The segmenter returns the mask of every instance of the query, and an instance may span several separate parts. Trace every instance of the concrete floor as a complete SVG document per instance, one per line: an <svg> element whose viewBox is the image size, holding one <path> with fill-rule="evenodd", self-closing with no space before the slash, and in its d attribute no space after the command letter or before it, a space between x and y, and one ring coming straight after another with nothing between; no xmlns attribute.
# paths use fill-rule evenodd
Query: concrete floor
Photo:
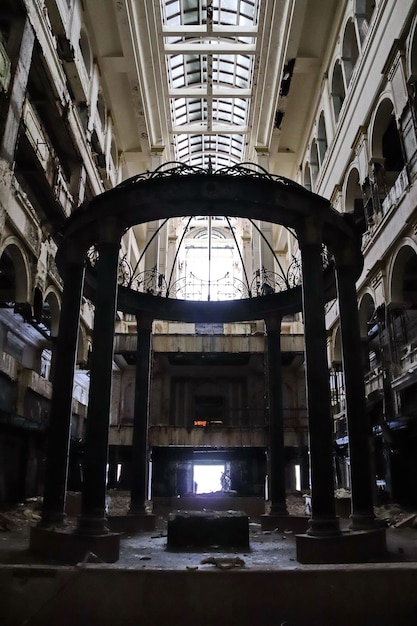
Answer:
<svg viewBox="0 0 417 626"><path fill-rule="evenodd" d="M250 522L250 550L222 550L212 546L206 549L168 550L167 545L166 521L162 518L158 518L156 531L122 537L120 549L120 559L111 565L103 564L103 567L156 570L213 569L213 564L201 564L202 560L212 557L230 559L237 556L244 561L243 567L258 570L307 569L320 566L303 565L297 562L294 534L289 532L262 531L260 523ZM52 557L44 560L28 552L30 526L28 525L16 530L0 532L0 564L41 565L59 565ZM394 528L387 528L387 539L388 553L376 562L383 563L395 563L417 562L417 528L410 527ZM347 528L349 520L341 520L341 528ZM98 564L94 557L89 557L89 562ZM229 568L226 562L223 567ZM334 567L349 567L344 565Z"/></svg>
<svg viewBox="0 0 417 626"><path fill-rule="evenodd" d="M96 563L94 559L75 566L54 565L53 558L41 561L28 552L29 529L27 525L18 530L0 532L0 626L7 626L138 626L172 625L197 626L337 626L417 626L417 528L387 528L388 554L378 562L347 565L304 565L297 562L294 536L290 533L262 532L260 525L253 521L250 526L250 551L220 551L215 548L177 552L167 551L166 522L159 518L157 530L123 538L119 561L113 564ZM203 560L219 558L238 559L235 568L232 560L222 564L231 565L229 570Z"/></svg>

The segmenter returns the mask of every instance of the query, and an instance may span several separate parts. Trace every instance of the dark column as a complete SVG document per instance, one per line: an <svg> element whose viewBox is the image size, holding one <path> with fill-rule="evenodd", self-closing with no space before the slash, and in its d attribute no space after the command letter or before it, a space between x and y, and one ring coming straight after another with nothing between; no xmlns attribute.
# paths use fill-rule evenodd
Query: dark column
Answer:
<svg viewBox="0 0 417 626"><path fill-rule="evenodd" d="M333 463L333 439L327 352L327 340L325 327L323 275L321 252L321 225L312 218L306 218L300 228L297 229L301 251L302 267L303 317L304 324L307 400L309 428L311 477L312 511L308 534L320 536L340 534L339 523L335 513Z"/></svg>
<svg viewBox="0 0 417 626"><path fill-rule="evenodd" d="M132 449L132 463L131 468L132 472L131 493L130 513L144 513L147 494L147 446L149 403L151 354L151 341L152 319L143 315L137 315L137 340L134 418Z"/></svg>
<svg viewBox="0 0 417 626"><path fill-rule="evenodd" d="M121 227L115 220L103 221L100 241L96 245L98 256L96 267L97 283L94 302L95 308L91 365L89 401L87 414L84 463L84 476L82 492L82 510L77 529L79 533L97 535L107 533L105 510L106 484L106 471L108 452L108 435L111 392L114 332L116 306L118 263Z"/></svg>
<svg viewBox="0 0 417 626"><path fill-rule="evenodd" d="M69 260L65 268L64 285L58 335L54 348L55 358L55 365L53 381L53 390L51 402L51 411L48 434L48 452L46 465L41 526L60 525L64 522L65 517L64 513L68 467L72 398L75 362L77 347L80 311L84 277L84 262L79 260Z"/></svg>
<svg viewBox="0 0 417 626"><path fill-rule="evenodd" d="M7 51L12 63L11 69L12 73L11 80L7 93L1 96L4 100L1 107L0 130L1 143L0 148L0 155L10 163L13 163L25 96L26 96L28 77L30 69L35 37L33 29L28 18L13 22Z"/></svg>
<svg viewBox="0 0 417 626"><path fill-rule="evenodd" d="M342 351L345 385L346 411L349 439L352 504L351 525L352 529L370 529L375 527L375 519L373 509L373 484L376 480L372 478L370 447L371 429L369 417L366 410L365 391L362 363L362 349L355 282L355 269L353 263L353 250L346 244L343 248L339 248L336 257L337 285L340 314L340 322L342 342Z"/></svg>
<svg viewBox="0 0 417 626"><path fill-rule="evenodd" d="M281 326L281 315L266 318L267 336L267 355L269 410L269 495L271 506L270 514L287 515L288 511L286 505L285 472L284 441L284 427L282 389L282 364L280 338Z"/></svg>
<svg viewBox="0 0 417 626"><path fill-rule="evenodd" d="M109 468L108 471L108 488L113 489L117 488L117 478L118 452L118 446L112 446L109 448L108 459Z"/></svg>

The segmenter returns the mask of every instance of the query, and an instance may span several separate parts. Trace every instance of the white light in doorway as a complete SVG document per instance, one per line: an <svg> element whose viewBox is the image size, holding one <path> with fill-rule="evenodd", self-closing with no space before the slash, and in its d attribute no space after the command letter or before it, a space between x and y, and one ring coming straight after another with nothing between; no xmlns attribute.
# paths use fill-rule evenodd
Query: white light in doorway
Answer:
<svg viewBox="0 0 417 626"><path fill-rule="evenodd" d="M296 491L301 491L301 466L299 465L295 465L295 485Z"/></svg>
<svg viewBox="0 0 417 626"><path fill-rule="evenodd" d="M217 491L221 491L221 484L220 480L222 475L225 471L225 465L213 465L205 464L203 465L194 465L193 468L194 493L200 494L207 493L212 493Z"/></svg>

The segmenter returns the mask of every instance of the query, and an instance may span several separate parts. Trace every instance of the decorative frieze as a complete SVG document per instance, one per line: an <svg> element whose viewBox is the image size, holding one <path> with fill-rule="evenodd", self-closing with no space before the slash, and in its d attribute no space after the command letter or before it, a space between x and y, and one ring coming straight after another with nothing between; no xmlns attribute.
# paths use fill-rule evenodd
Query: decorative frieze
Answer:
<svg viewBox="0 0 417 626"><path fill-rule="evenodd" d="M3 91L7 91L10 82L11 72L11 63L9 58L4 47L0 41L0 86Z"/></svg>
<svg viewBox="0 0 417 626"><path fill-rule="evenodd" d="M59 286L62 288L63 284L63 282L58 270L57 265L56 265L54 256L50 253L48 253L47 258L47 266L48 272Z"/></svg>

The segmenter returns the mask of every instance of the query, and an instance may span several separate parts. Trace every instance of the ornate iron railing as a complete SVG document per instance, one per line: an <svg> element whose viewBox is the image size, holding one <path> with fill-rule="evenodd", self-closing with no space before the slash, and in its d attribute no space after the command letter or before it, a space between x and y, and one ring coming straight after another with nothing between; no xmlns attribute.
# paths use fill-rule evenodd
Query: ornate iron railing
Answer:
<svg viewBox="0 0 417 626"><path fill-rule="evenodd" d="M156 296L176 299L193 300L215 300L235 300L265 296L270 294L282 292L296 287L302 283L301 259L295 255L285 271L280 264L280 274L264 267L255 271L254 276L249 286L238 278L231 276L229 272L219 279L209 281L196 275L191 271L170 284L166 281L166 276L158 271L156 267L138 272L137 267L133 268L125 256L119 260L118 277L118 284L136 291ZM92 269L97 264L98 253L93 246L88 252L87 261ZM334 259L323 246L322 257L323 270L332 265Z"/></svg>
<svg viewBox="0 0 417 626"><path fill-rule="evenodd" d="M295 287L301 283L301 265L299 260L294 257L285 274L279 274L265 268L257 270L249 287L241 280L227 273L221 278L209 281L190 272L186 275L181 277L168 286L165 275L159 272L156 267L135 274L124 256L119 263L118 284L136 291L162 297L189 300L235 300L263 296L284 291Z"/></svg>
<svg viewBox="0 0 417 626"><path fill-rule="evenodd" d="M272 174L261 166L251 162L247 162L217 169L215 171L212 167L204 168L190 165L175 161L171 161L163 164L153 171L150 171L136 175L120 183L116 188L123 188L131 186L146 180L158 178L164 178L176 175L197 175L234 176L238 177L242 176L256 178L260 178L276 182L280 182L286 186L301 189L305 191L305 188L296 182L281 176Z"/></svg>

